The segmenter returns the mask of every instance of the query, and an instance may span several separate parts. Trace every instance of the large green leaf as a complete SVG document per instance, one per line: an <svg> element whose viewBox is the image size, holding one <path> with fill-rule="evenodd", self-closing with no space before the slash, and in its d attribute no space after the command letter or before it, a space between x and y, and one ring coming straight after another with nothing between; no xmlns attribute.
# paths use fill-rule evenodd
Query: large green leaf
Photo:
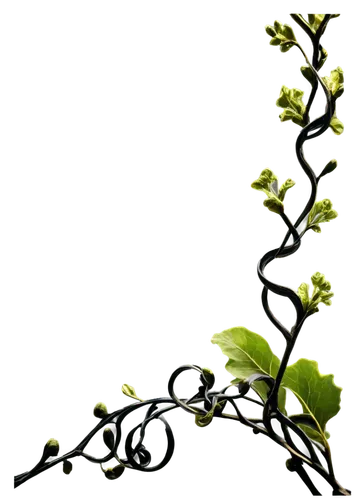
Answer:
<svg viewBox="0 0 358 500"><path fill-rule="evenodd" d="M295 123L303 127L306 124L303 118L306 108L306 107L302 100L304 92L298 89L294 88L290 89L285 86L282 86L279 98L276 102L277 106L284 108L284 110L279 116L282 122L283 121L291 120Z"/></svg>
<svg viewBox="0 0 358 500"><path fill-rule="evenodd" d="M324 431L324 438L321 432L311 427L304 424L298 424L299 426L311 440L315 441L322 444L325 447L327 443L327 439L331 436L330 435L327 431Z"/></svg>
<svg viewBox="0 0 358 500"><path fill-rule="evenodd" d="M240 382L245 380L256 373L267 375L276 378L280 363L278 356L274 355L265 339L259 335L243 327L235 327L214 335L211 341L214 344L218 344L222 351L229 359L225 367L230 373L236 377L235 382ZM263 400L267 399L268 388L265 382L253 382L253 387ZM285 390L280 387L279 402L279 408L284 411L285 399Z"/></svg>
<svg viewBox="0 0 358 500"><path fill-rule="evenodd" d="M320 443L325 446L326 445L326 441L331 435L326 431L324 431L325 440L324 440L320 431L317 426L317 424L310 414L304 413L305 414L291 415L289 416L290 420L297 424L306 434L309 438L315 441Z"/></svg>
<svg viewBox="0 0 358 500"><path fill-rule="evenodd" d="M292 391L300 401L304 413L309 415L317 425L317 431L319 435L319 439L309 436L313 439L320 440L324 443L326 439L325 432L325 427L328 420L337 414L340 409L340 394L342 389L334 384L332 374L327 375L323 375L319 372L317 362L305 359L301 359L292 365L287 367L283 378L282 385Z"/></svg>

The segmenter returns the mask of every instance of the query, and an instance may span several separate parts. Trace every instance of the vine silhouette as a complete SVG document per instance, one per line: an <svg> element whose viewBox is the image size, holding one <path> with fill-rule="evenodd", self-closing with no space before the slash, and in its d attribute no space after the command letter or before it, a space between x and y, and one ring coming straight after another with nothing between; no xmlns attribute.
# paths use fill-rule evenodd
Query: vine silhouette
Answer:
<svg viewBox="0 0 358 500"><path fill-rule="evenodd" d="M310 230L316 235L322 234L325 224L338 219L339 215L331 200L327 197L319 198L319 185L323 178L335 171L340 164L336 158L330 158L317 174L303 155L303 146L329 131L338 137L342 137L346 128L338 113L336 106L338 99L344 95L346 70L341 66L336 66L326 74L320 73L329 58L329 52L322 44L322 37L329 27L341 14L337 11L310 11L306 18L298 10L288 13L293 24L276 19L262 27L270 45L284 55L297 49L304 60L298 70L310 88L308 95L301 89L282 83L274 105L280 109L278 117L282 123L290 122L299 128L294 145L296 160L308 183L308 197L300 213L293 223L286 213L287 192L295 187L295 179L289 176L281 182L274 170L265 166L250 184L251 190L265 195L261 205L273 215L279 216L286 229L279 247L268 250L257 261L256 276L261 286L260 296L262 309L266 317L283 338L285 345L281 360L273 351L266 337L243 324L235 325L216 331L209 339L209 343L217 346L226 359L224 368L233 378L220 389L215 389L215 373L211 368L195 363L181 363L170 375L167 388L168 396L145 398L129 382L119 385L120 393L133 400L119 409L110 409L104 401L96 401L91 414L99 420L71 451L65 452L59 439L52 437L45 442L40 459L31 468L12 477L12 488L19 488L35 477L60 464L65 475L73 473L73 459L81 458L99 467L108 481L117 481L128 470L152 473L167 467L175 451L175 433L167 415L179 408L193 416L193 423L200 429L206 428L217 418L238 422L246 428L271 440L289 454L284 464L287 470L295 472L303 481L311 495L351 496L352 492L337 479L334 466L334 459L329 438L328 424L342 409L342 388L335 382L333 374L322 375L317 360L302 355L291 363L292 356L307 319L319 313L321 306L329 308L333 305L333 285L321 271L314 271L307 281L297 283L294 288L269 280L265 270L275 262L292 257L301 249L305 233ZM289 300L296 313L295 325L287 330L272 313L268 298L270 293ZM160 422L166 438L166 452L157 463L145 443L146 431L155 420ZM190 371L199 375L199 384L196 392L187 399L180 399L176 391L176 382L181 375ZM107 452L104 456L96 456L86 451L91 441L100 434ZM324 112L313 119L310 113L320 88L326 99ZM123 421L138 410L143 410L143 418L124 436ZM296 25L308 37L311 47L311 58L297 37ZM289 394L295 396L301 408L301 412L289 413L286 405ZM258 409L260 415L246 417L239 406L248 403Z"/></svg>

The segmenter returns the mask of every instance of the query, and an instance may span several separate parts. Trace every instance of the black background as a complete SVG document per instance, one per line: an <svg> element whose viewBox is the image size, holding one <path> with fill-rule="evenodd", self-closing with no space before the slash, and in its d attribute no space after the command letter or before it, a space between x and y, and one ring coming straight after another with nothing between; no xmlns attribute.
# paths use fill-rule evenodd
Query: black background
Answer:
<svg viewBox="0 0 358 500"><path fill-rule="evenodd" d="M87 402L100 390L118 407L120 399L110 391L121 376L136 376L147 392L162 393L177 360L204 360L208 358L207 329L224 327L224 318L255 319L278 344L278 334L267 324L260 309L253 265L265 249L278 245L282 230L279 219L265 215L246 185L268 157L284 176L295 164L292 146L296 131L293 127L272 127L272 80L296 79L296 59L264 47L264 34L256 31L256 24L264 24L264 16L281 16L280 8L257 8L251 10L207 8L195 13L189 8L122 11L31 11L14 14L8 45L9 63L9 103L12 110L8 125L11 152L8 218L11 222L9 266L11 281L7 295L10 318L5 348L9 361L7 377L9 448L7 470L19 471L39 457L39 431L64 430L66 446L89 429ZM241 493L304 496L303 488L293 475L280 471L280 453L269 441L255 440L234 425L218 425L216 432L192 433L190 416L177 418L177 453L168 468L144 482L141 474L131 473L119 488L167 489L162 482L175 481L183 491L220 489L221 493ZM354 234L352 137L346 137L343 144L329 145L326 134L313 144L313 159L326 160L329 151L344 151L344 167L331 176L322 189L336 194L336 206L344 209L344 224L330 224L327 239L314 240L306 234L304 248L292 263L274 265L273 280L301 280L319 262L337 272L336 286L345 290L344 296L336 298L337 310L307 322L300 351L319 351L330 367L344 368L345 383L353 383L354 350L350 348L354 336L353 243ZM344 416L337 419L337 470L351 480L354 466L348 457L353 425L353 393L346 393ZM352 9L344 7L344 22L329 30L328 46L338 49L330 64L351 64ZM62 486L67 490L104 487L99 475L88 474L85 467ZM296 201L289 201L289 215L294 216L307 197L307 186L300 185ZM351 88L340 102L347 120L353 119ZM293 321L295 316L287 301L274 299L281 304L280 318ZM60 483L48 480L27 491L34 493L39 488L55 491Z"/></svg>

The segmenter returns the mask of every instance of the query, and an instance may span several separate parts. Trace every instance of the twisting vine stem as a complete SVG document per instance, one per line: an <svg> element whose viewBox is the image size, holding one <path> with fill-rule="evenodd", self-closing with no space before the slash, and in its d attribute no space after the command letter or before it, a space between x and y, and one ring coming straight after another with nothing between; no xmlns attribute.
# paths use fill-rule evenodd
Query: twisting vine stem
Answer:
<svg viewBox="0 0 358 500"><path fill-rule="evenodd" d="M298 250L301 240L296 229L312 209L316 199L318 182L320 177L317 178L304 156L303 147L306 141L322 134L328 129L335 111L335 102L331 93L318 74L319 56L323 52L320 43L320 39L332 15L325 15L317 31L314 35L309 25L298 13L290 15L309 35L313 45L313 56L311 64L301 46L296 42L289 41L281 43L297 46L305 58L316 79L313 85L304 116L305 126L300 133L296 142L296 152L299 163L311 182L311 194L306 206L293 226L284 213L280 214L288 228L288 232L280 248L269 252L258 262L258 275L264 286L262 297L263 307L268 317L272 322L283 334L286 340L286 347L273 388L265 406L264 415L264 420L271 436L275 435L270 422L273 412L282 425L286 440L293 446L288 429L289 426L295 433L299 435L309 450L312 461L310 465L322 475L333 487L335 492L345 494L349 493L336 483L329 451L325 454L329 469L329 474L322 474L323 469L309 439L301 434L278 409L278 392L292 351L300 331L307 316L304 312L301 300L297 300L298 296L291 290L271 282L264 275L265 267L273 260L291 255ZM267 297L269 291L289 298L296 310L296 323L289 332L275 317L269 307ZM310 123L309 116L309 111L317 91L318 83L322 86L327 101L325 114ZM312 493L316 495L320 494L311 481L302 467L302 462L295 460L295 469ZM293 245L285 246L291 234L293 238ZM315 130L314 134L308 135Z"/></svg>
<svg viewBox="0 0 358 500"><path fill-rule="evenodd" d="M330 285L319 272L311 278L315 288L312 298L308 297L308 284L299 293L269 280L265 275L265 269L274 259L289 257L299 249L302 238L309 227L319 232L318 222L324 222L336 217L329 201L319 202L329 212L324 218L318 210L316 199L318 184L321 178L336 167L333 159L317 177L305 158L303 150L305 142L321 135L330 127L335 116L335 101L343 91L343 77L337 68L338 77L322 79L318 72L328 55L319 43L330 19L338 15L309 15L309 23L299 14L291 14L292 18L308 35L313 45L312 63L296 40L291 27L275 22L274 27L266 26L266 31L272 38L271 45L280 45L283 53L295 46L300 50L308 65L302 71L312 86L307 105L303 110L300 100L302 93L296 89L290 90L284 87L277 105L287 108L281 116L281 120L291 119L303 127L296 141L297 160L311 183L311 194L304 208L294 225L285 213L282 203L286 190L294 184L290 179L278 190L277 179L271 171L265 170L252 186L265 192L269 198L264 203L270 210L279 214L287 227L287 232L280 247L266 253L259 261L257 271L263 285L262 302L267 317L282 334L287 344L281 362L273 355L266 342L259 336L241 327L223 332L214 336L212 341L219 344L225 354L229 356L228 370L238 378L220 391L213 391L215 378L211 370L194 365L183 365L173 372L168 383L169 396L142 401L131 386L122 386L123 393L139 401L109 414L104 403L97 403L93 414L100 419L98 425L71 451L57 458L60 446L54 438L48 441L38 464L28 472L15 476L15 488L61 462L66 475L72 471L71 459L81 456L91 462L99 464L104 475L109 479L116 479L121 476L126 468L149 472L157 471L168 463L174 451L174 435L164 415L175 408L181 408L195 417L196 424L201 428L211 423L214 417L235 420L252 429L255 434L261 434L271 439L289 452L291 458L286 463L288 470L296 472L313 495L321 495L304 467L305 465L315 471L333 488L333 495L349 496L350 492L339 484L334 473L330 449L324 427L327 420L339 410L331 400L328 416L321 417L310 410L309 393L306 401L300 391L291 386L287 379L287 371L299 368L287 366L296 341L306 319L317 310L318 301L330 305ZM144 445L147 426L155 420L163 422L167 440L167 446L163 459L156 465L151 465L151 455ZM285 297L292 303L296 312L295 324L289 330L276 318L269 307L268 296L269 292ZM201 385L193 396L187 399L178 399L174 387L177 379L184 371L193 370L199 374ZM125 418L137 410L147 407L145 418L129 432L125 440L125 458L118 458L118 448L122 438L121 426ZM249 348L251 342L267 362L258 363L243 374L241 366L243 359L242 337ZM288 416L284 407L285 387L294 391L301 402L304 410L302 415ZM308 114L320 84L326 96L326 109L323 115L311 122ZM85 452L86 447L95 435L103 430L103 440L109 450L103 457L95 457ZM246 418L237 405L240 399L244 399L262 408L262 418ZM295 364L311 370L314 362L301 360ZM281 425L283 438L275 431L271 423L275 420ZM301 441L307 451L303 451L295 444L291 432ZM102 465L114 459L118 465L104 469ZM307 227L299 235L298 228L307 217ZM237 387L237 393L233 395L227 392L230 387ZM140 433L137 443L133 444L136 431ZM223 412L228 404L234 413ZM341 389L333 386L338 398ZM248 396L250 390L260 399ZM326 467L322 465L321 458L326 462ZM290 96L285 102L285 93ZM290 236L293 242L288 245Z"/></svg>

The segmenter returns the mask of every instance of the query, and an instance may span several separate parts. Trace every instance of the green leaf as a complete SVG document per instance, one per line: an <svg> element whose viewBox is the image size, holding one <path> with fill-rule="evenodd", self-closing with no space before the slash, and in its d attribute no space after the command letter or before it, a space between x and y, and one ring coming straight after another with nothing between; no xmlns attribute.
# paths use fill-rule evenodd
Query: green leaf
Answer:
<svg viewBox="0 0 358 500"><path fill-rule="evenodd" d="M338 64L332 68L326 73L322 73L322 79L328 88L332 92L333 98L340 99L343 95L346 88L345 82L348 71L345 70L343 64Z"/></svg>
<svg viewBox="0 0 358 500"><path fill-rule="evenodd" d="M270 45L276 46L281 44L281 39L277 37L273 37L270 42Z"/></svg>
<svg viewBox="0 0 358 500"><path fill-rule="evenodd" d="M282 185L279 190L278 197L281 201L284 201L285 195L288 189L289 189L295 185L295 182L291 179L287 179Z"/></svg>
<svg viewBox="0 0 358 500"><path fill-rule="evenodd" d="M144 401L148 398L144 398L146 397L140 395L138 390L134 385L129 382L121 382L119 386L118 387L119 392L124 396L128 398L135 399L138 401Z"/></svg>
<svg viewBox="0 0 358 500"><path fill-rule="evenodd" d="M308 414L312 419L316 426L316 431L320 436L320 438L324 444L326 440L325 431L326 423L340 411L340 394L342 389L334 384L332 374L327 375L323 375L319 372L317 362L305 359L300 359L295 363L287 367L281 384L292 391L301 403L304 414ZM314 439L317 440L317 435Z"/></svg>
<svg viewBox="0 0 358 500"><path fill-rule="evenodd" d="M285 53L286 52L292 47L295 45L292 43L281 43L280 48L281 52Z"/></svg>
<svg viewBox="0 0 358 500"><path fill-rule="evenodd" d="M326 431L324 431L324 438L320 431L319 431L311 427L304 424L299 424L299 426L311 440L321 443L324 447L326 444L326 440L329 438L330 434Z"/></svg>
<svg viewBox="0 0 358 500"><path fill-rule="evenodd" d="M310 67L309 68L308 64L300 64L297 69L299 74L310 84L312 85L315 80L315 78Z"/></svg>
<svg viewBox="0 0 358 500"><path fill-rule="evenodd" d="M232 375L236 377L235 383L244 381L254 374L263 374L276 378L280 362L278 357L273 354L266 340L259 335L243 327L234 327L213 336L211 343L219 345L222 351L229 359L225 367ZM253 387L264 401L267 399L268 388L265 382L262 381L253 383ZM285 391L281 387L279 397L280 402L279 406L281 410L284 410L285 398Z"/></svg>
<svg viewBox="0 0 358 500"><path fill-rule="evenodd" d="M283 123L291 122L298 127L303 126L303 116L306 109L306 105L304 99L305 91L293 85L289 86L285 81L279 86L276 98L274 101L274 108L282 108L278 115L278 119Z"/></svg>
<svg viewBox="0 0 358 500"><path fill-rule="evenodd" d="M276 197L270 194L269 194L267 199L265 199L263 203L266 208L267 208L271 211L279 214L283 212L283 205L281 201Z"/></svg>
<svg viewBox="0 0 358 500"><path fill-rule="evenodd" d="M312 441L314 441L315 446L322 450L322 445L324 448L324 443L322 439L321 433L316 420L313 420L309 413L296 412L290 413L288 418L295 424L299 426ZM328 429L328 425L326 425L326 429L324 430L324 434L327 441L330 441L333 437L332 433Z"/></svg>
<svg viewBox="0 0 358 500"><path fill-rule="evenodd" d="M300 113L296 113L296 111L292 109L286 108L284 108L278 113L277 118L281 123L281 126L282 124L291 122L296 127L303 127L304 123L303 121L303 117Z"/></svg>
<svg viewBox="0 0 358 500"><path fill-rule="evenodd" d="M329 125L335 134L338 135L342 134L344 130L344 126L342 122L337 118L336 113L337 112L334 112Z"/></svg>
<svg viewBox="0 0 358 500"><path fill-rule="evenodd" d="M306 311L309 304L309 285L306 283L302 283L299 287L297 291L297 293L301 300L304 310L305 311Z"/></svg>

